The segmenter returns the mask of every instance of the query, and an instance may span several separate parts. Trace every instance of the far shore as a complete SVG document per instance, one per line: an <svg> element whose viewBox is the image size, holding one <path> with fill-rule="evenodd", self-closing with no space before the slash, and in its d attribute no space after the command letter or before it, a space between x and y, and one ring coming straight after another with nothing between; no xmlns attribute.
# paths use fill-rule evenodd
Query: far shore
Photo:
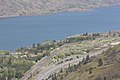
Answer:
<svg viewBox="0 0 120 80"><path fill-rule="evenodd" d="M0 16L0 19L9 18L16 17L20 15L9 15L7 16Z"/></svg>
<svg viewBox="0 0 120 80"><path fill-rule="evenodd" d="M120 2L119 4L107 5L96 7L94 7L87 9L76 8L70 9L63 11L58 11L45 13L31 14L25 14L19 15L21 14L15 15L8 15L0 16L0 19L7 18L9 18L21 16L44 16L58 13L67 12L86 12L92 9L102 8L107 7L113 6L120 5Z"/></svg>

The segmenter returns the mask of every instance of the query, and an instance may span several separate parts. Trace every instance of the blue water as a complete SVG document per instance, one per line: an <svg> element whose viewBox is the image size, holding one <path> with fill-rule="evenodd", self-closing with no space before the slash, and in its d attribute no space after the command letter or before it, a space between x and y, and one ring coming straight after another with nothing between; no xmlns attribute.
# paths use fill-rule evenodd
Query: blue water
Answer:
<svg viewBox="0 0 120 80"><path fill-rule="evenodd" d="M36 43L41 42L45 40L56 40L65 38L65 37L77 34L88 32L105 32L107 31L120 29L120 6L113 6L111 7L107 7L95 9L85 12L63 13L59 13L46 16L34 16L20 17L10 18L0 19L0 49L10 50L14 50L23 46L29 46L33 43Z"/></svg>

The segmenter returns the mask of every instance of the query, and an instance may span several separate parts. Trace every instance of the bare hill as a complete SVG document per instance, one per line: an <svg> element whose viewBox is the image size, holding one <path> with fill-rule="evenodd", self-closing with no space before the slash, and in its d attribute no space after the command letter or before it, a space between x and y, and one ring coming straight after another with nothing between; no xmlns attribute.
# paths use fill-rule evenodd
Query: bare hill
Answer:
<svg viewBox="0 0 120 80"><path fill-rule="evenodd" d="M118 4L120 3L120 0L0 0L0 16L5 16L3 17L12 16L27 15L43 15L53 13L59 12L70 11L70 12L77 11L84 11L89 9L98 7L107 6Z"/></svg>

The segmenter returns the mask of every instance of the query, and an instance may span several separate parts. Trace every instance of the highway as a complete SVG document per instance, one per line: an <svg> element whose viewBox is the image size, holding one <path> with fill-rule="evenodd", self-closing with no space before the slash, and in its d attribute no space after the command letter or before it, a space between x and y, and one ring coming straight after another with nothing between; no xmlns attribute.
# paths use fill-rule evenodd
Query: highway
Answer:
<svg viewBox="0 0 120 80"><path fill-rule="evenodd" d="M91 52L83 55L74 55L67 58L63 60L60 60L64 62L60 64L58 64L56 63L44 68L44 69L40 71L40 73L35 76L33 80L42 80L47 78L52 74L58 71L62 68L69 65L69 63L72 64L74 64L80 61L89 54L89 56L95 56L99 54L108 49L109 48L106 48L95 52ZM72 59L74 60L66 61L65 60L70 58L74 58ZM79 56L79 58L76 57Z"/></svg>

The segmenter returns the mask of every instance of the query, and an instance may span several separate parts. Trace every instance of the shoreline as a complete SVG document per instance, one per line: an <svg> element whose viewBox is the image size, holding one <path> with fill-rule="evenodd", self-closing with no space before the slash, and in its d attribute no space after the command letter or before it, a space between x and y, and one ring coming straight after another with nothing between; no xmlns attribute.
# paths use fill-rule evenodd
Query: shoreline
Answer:
<svg viewBox="0 0 120 80"><path fill-rule="evenodd" d="M22 16L16 15L12 15L14 16L0 16L0 18L1 22L3 18L4 19L7 18L5 19L10 18L14 18L23 17L21 18L26 17L28 16L29 18L30 15ZM67 38L78 36L82 34L82 33L76 33L78 34L74 34L66 36L59 40L61 40ZM44 16L48 16L55 15L61 13L67 13L65 12L54 12L56 13L52 13L43 15L44 18ZM13 51L21 47L22 46L18 47L14 48L16 49L3 49L6 50ZM106 31L104 31L100 32L102 31L98 32L97 30L97 34L98 33L108 32L108 30ZM25 47L29 47L29 45L25 45ZM40 16L38 15L31 15L33 16ZM105 6L101 8L107 8ZM85 33L87 32L83 32L83 35ZM94 9L90 9L90 11L92 10ZM114 7L113 4L112 6ZM70 13L72 12L67 12ZM109 7L111 7L110 5ZM96 7L95 9L97 9ZM74 13L73 11L72 13ZM112 29L111 31L113 31ZM93 31L92 33L94 33ZM34 43L36 43L35 41ZM30 44L32 44L31 42ZM79 13L79 12L78 11L78 13ZM42 16L42 15L41 14L41 16ZM2 18L2 19L1 20L1 18ZM115 30L115 29L114 28L114 30ZM45 40L44 39L44 41L45 41ZM23 47L24 47L24 46L23 45ZM1 50L2 50L2 49L1 48Z"/></svg>
<svg viewBox="0 0 120 80"><path fill-rule="evenodd" d="M9 16L0 16L0 19L11 18L20 16L18 15L9 15L11 16L7 15Z"/></svg>
<svg viewBox="0 0 120 80"><path fill-rule="evenodd" d="M120 4L114 4L110 5L106 5L102 6L97 6L90 8L86 9L76 8L64 10L52 12L46 13L41 13L35 14L31 14L17 15L10 15L0 16L0 19L9 18L17 17L24 16L48 16L54 14L68 12L68 13L81 12L87 12L94 9L104 8L109 7L116 6L120 6Z"/></svg>
<svg viewBox="0 0 120 80"><path fill-rule="evenodd" d="M120 32L120 28L119 30L114 30L103 32L95 32L89 33L88 31L88 34L91 34L98 33L102 35L105 35L110 33L108 32L115 33L119 33ZM82 36L84 33L80 33L82 34L77 34L66 37L65 36L62 40L66 39L67 38L73 38ZM11 50L4 49L0 49L0 51L4 50L2 51L6 50L4 51L10 51L8 52L13 53L17 50L16 49L20 49L18 48L17 48L11 51ZM31 46L24 46L28 48ZM58 41L60 40L55 40ZM45 41L46 41L46 40L45 39ZM41 43L42 43L42 42L41 41Z"/></svg>

